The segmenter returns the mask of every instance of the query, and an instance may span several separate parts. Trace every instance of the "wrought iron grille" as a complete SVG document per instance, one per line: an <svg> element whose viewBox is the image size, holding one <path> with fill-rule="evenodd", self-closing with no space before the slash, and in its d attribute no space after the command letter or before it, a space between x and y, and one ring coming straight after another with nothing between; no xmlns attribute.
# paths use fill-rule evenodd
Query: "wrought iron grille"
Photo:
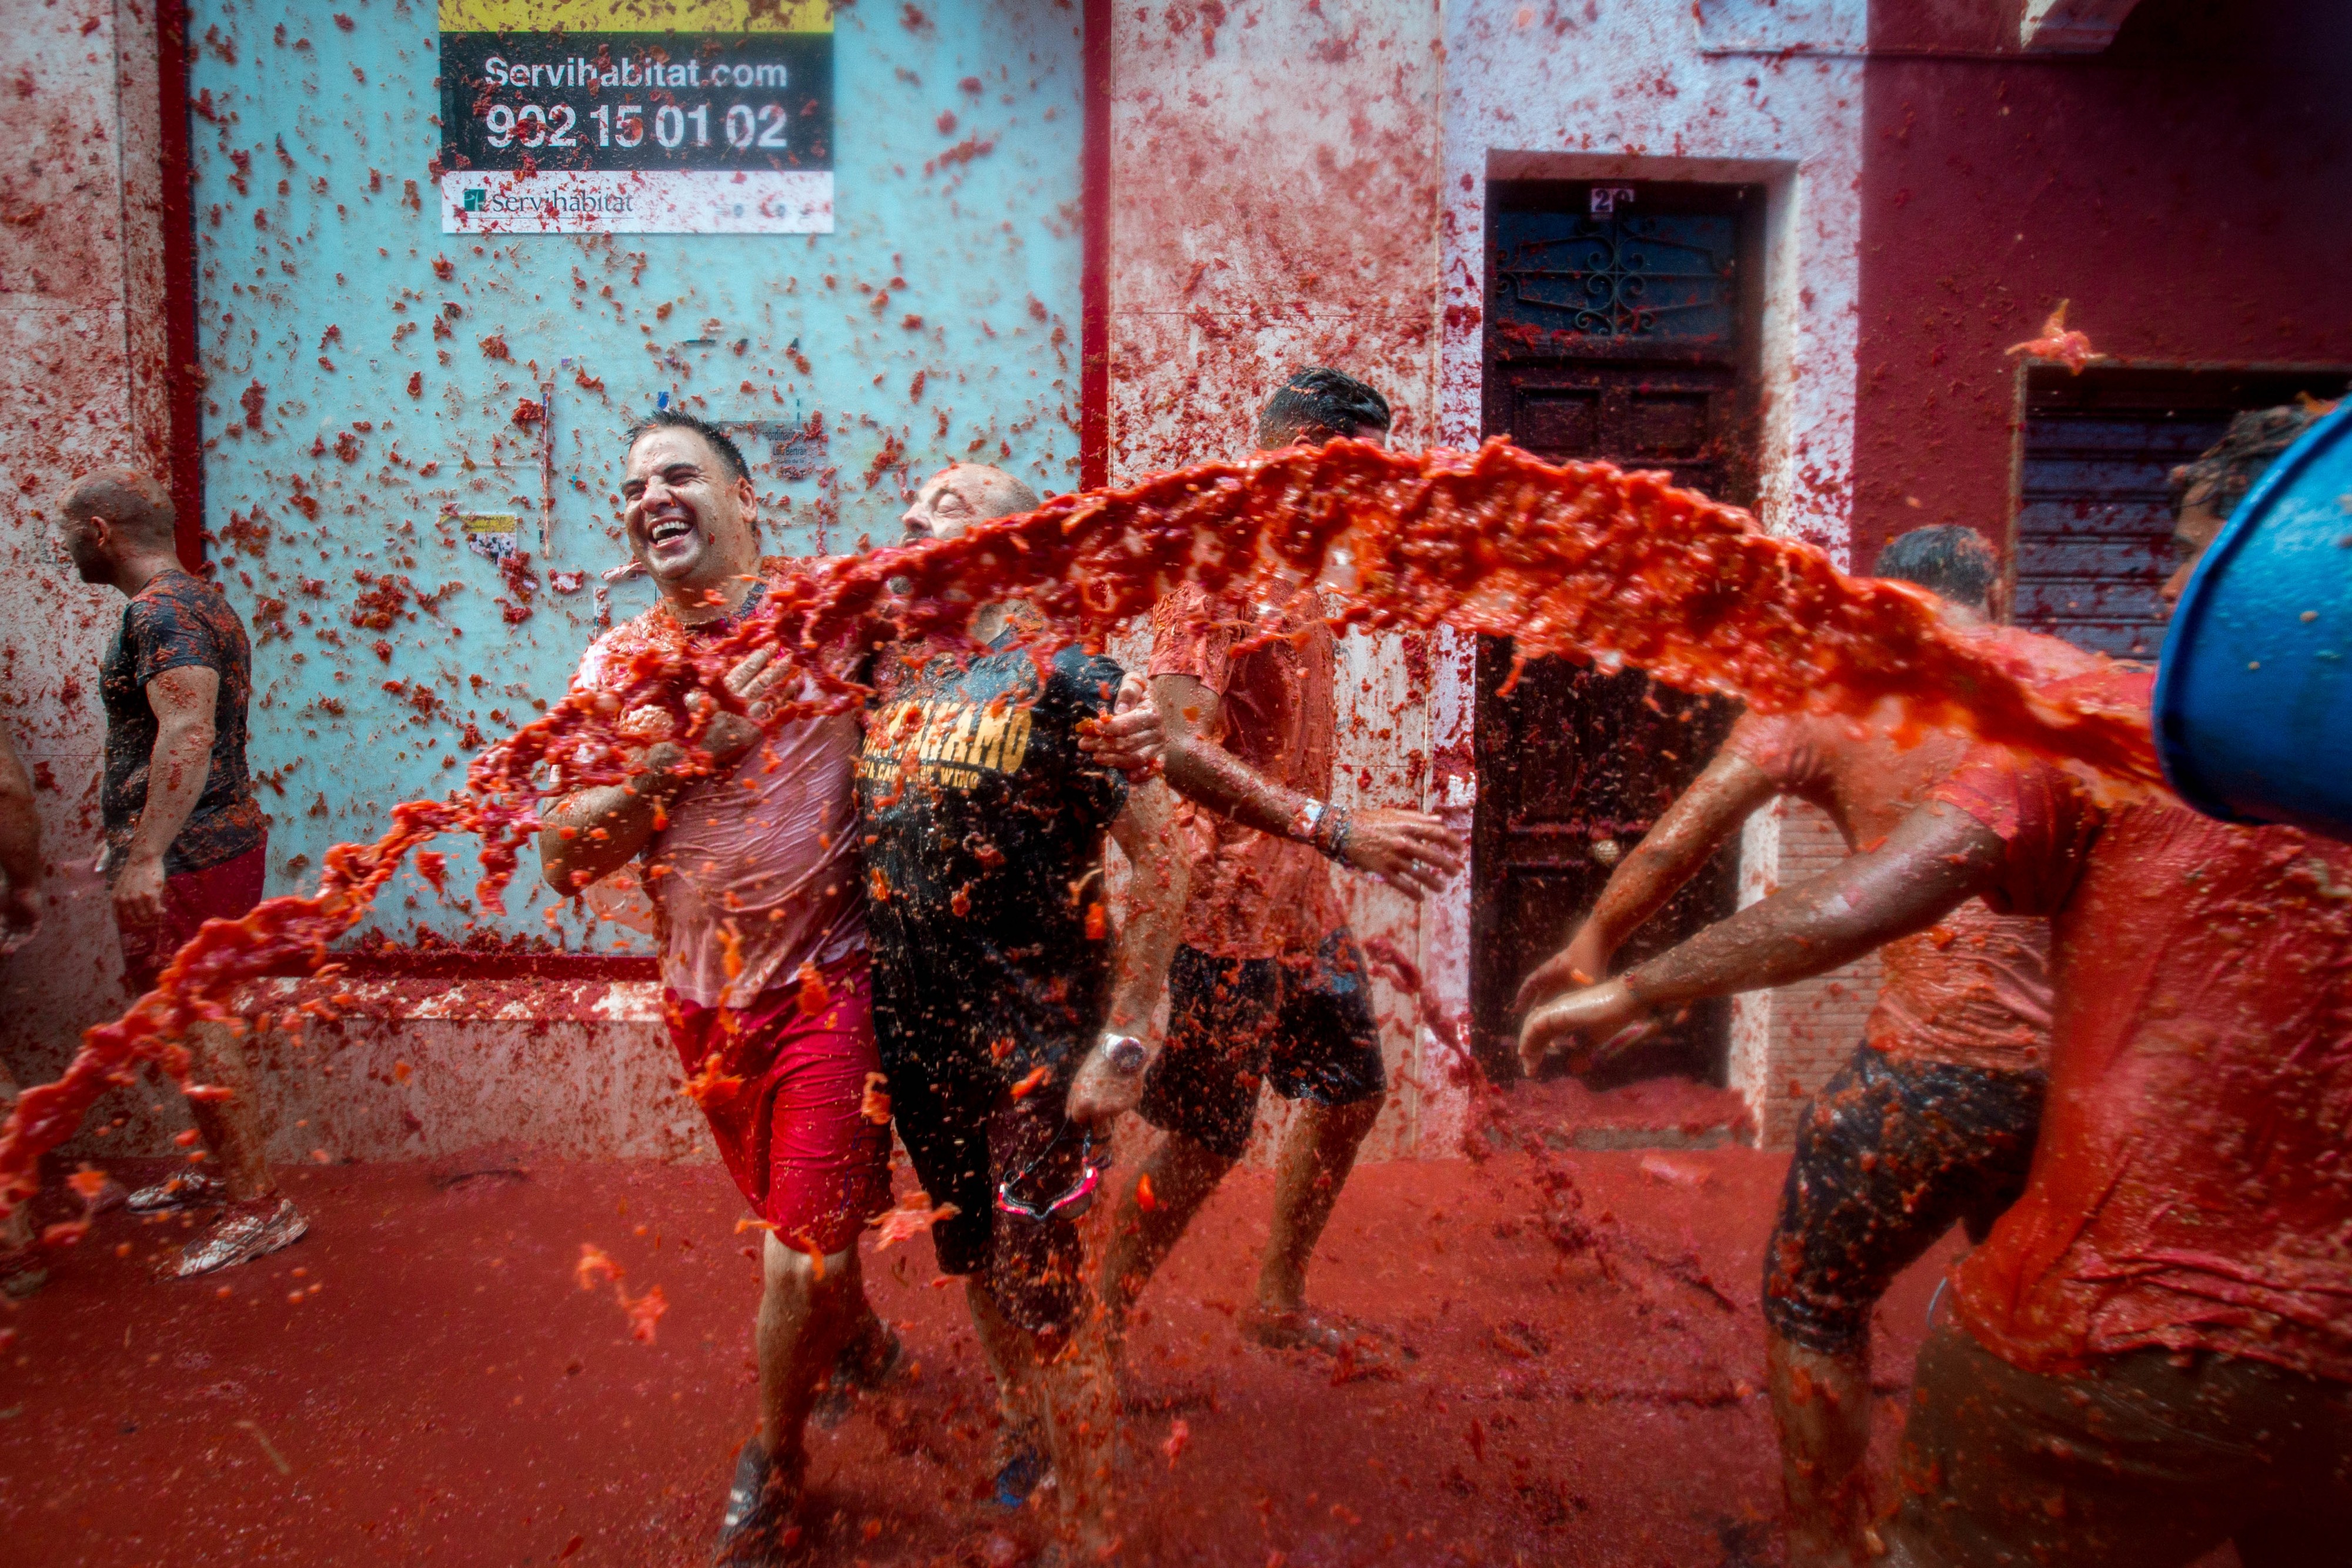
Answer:
<svg viewBox="0 0 2352 1568"><path fill-rule="evenodd" d="M1727 214L1692 214L1586 216L1559 212L1506 212L1496 214L1495 319L1500 327L1594 338L1729 341L1733 329L1736 219Z"/></svg>

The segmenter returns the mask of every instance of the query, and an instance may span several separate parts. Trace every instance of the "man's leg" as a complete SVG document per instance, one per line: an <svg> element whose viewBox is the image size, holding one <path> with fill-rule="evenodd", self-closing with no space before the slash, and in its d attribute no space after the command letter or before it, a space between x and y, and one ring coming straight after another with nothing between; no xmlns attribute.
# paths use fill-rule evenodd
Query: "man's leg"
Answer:
<svg viewBox="0 0 2352 1568"><path fill-rule="evenodd" d="M1304 1346L1337 1354L1359 1335L1344 1320L1311 1311L1305 1301L1306 1272L1358 1155L1384 1103L1385 1080L1378 1029L1370 1003L1368 973L1351 936L1343 931L1328 937L1299 977L1286 977L1285 995L1274 1030L1269 1073L1277 1093L1304 1103L1279 1151L1273 1223L1262 1266L1251 1333L1263 1343L1280 1347Z"/></svg>
<svg viewBox="0 0 2352 1568"><path fill-rule="evenodd" d="M1763 1308L1768 1328L1768 1385L1780 1440L1788 1548L1791 1568L1845 1568L1873 1561L1866 1533L1873 1511L1866 1465L1870 1434L1870 1313L1890 1281L1962 1218L1988 1224L2022 1186L2038 1125L2042 1083L2038 1075L2000 1073L1950 1065L1895 1061L1865 1044L1818 1093L1801 1123L1767 1260Z"/></svg>
<svg viewBox="0 0 2352 1568"><path fill-rule="evenodd" d="M1181 1133L1168 1131L1144 1160L1139 1181L1129 1187L1119 1202L1103 1266L1103 1298L1112 1335L1122 1335L1130 1310L1197 1213L1235 1163ZM1149 1188L1152 1206L1144 1207L1141 1196Z"/></svg>
<svg viewBox="0 0 2352 1568"><path fill-rule="evenodd" d="M192 1057L191 1082L228 1090L226 1100L191 1099L188 1107L230 1203L252 1203L271 1196L277 1191L267 1163L266 1147L249 1062L237 1030L226 1021L204 1021L192 1026L183 1040Z"/></svg>
<svg viewBox="0 0 2352 1568"><path fill-rule="evenodd" d="M1377 1097L1335 1106L1307 1101L1285 1138L1279 1158L1272 1228L1258 1283L1258 1306L1267 1329L1279 1336L1289 1324L1334 1353L1339 1345L1318 1343L1330 1335L1306 1326L1310 1319L1325 1330L1339 1332L1306 1311L1305 1288L1307 1267L1351 1170L1360 1146L1376 1121L1383 1101Z"/></svg>
<svg viewBox="0 0 2352 1568"><path fill-rule="evenodd" d="M866 1076L877 1067L867 979L861 967L829 971L830 999L814 1016L799 1012L796 991L767 991L730 1019L718 1010L673 1002L670 1028L683 1063L698 1069L716 1051L722 1070L742 1081L733 1094L703 1103L707 1118L732 1176L772 1229L762 1247L762 1293L755 1322L761 1429L742 1448L722 1519L718 1561L730 1565L773 1563L796 1540L792 1519L805 1463L804 1429L821 1382L868 1317L856 1241L866 1217L887 1199L887 1134L861 1113Z"/></svg>
<svg viewBox="0 0 2352 1568"><path fill-rule="evenodd" d="M1060 1212L1034 1217L993 1208L984 1274L967 1283L976 1326L1014 1410L1044 1438L1064 1526L1081 1550L1097 1554L1117 1542L1111 1508L1117 1431L1117 1399L1103 1322L1084 1281L1084 1247L1074 1219ZM1048 1092L996 1105L987 1121L992 1186L1009 1180L1014 1197L1041 1210L1076 1189L1085 1177L1087 1139L1059 1113L1067 1084L1058 1082Z"/></svg>
<svg viewBox="0 0 2352 1568"><path fill-rule="evenodd" d="M850 1343L862 1317L872 1315L863 1288L859 1254L855 1245L824 1258L822 1279L814 1258L768 1235L762 1249L763 1288L755 1321L761 1438L772 1467L796 1479L805 1458L803 1431L821 1378L831 1370L837 1354Z"/></svg>
<svg viewBox="0 0 2352 1568"><path fill-rule="evenodd" d="M1768 1388L1780 1439L1790 1568L1844 1568L1871 1561L1864 1532L1871 1521L1871 1498L1866 1465L1871 1423L1871 1353L1866 1331L1857 1349L1837 1354L1816 1351L1768 1329L1767 1343Z"/></svg>
<svg viewBox="0 0 2352 1568"><path fill-rule="evenodd" d="M1129 1312L1195 1216L1243 1153L1254 1124L1258 1086L1271 1049L1281 995L1280 968L1274 959L1225 959L1180 946L1169 970L1170 1018L1165 1048L1151 1071L1138 1113L1164 1134L1121 1199L1105 1255L1101 1292L1113 1341L1123 1333Z"/></svg>

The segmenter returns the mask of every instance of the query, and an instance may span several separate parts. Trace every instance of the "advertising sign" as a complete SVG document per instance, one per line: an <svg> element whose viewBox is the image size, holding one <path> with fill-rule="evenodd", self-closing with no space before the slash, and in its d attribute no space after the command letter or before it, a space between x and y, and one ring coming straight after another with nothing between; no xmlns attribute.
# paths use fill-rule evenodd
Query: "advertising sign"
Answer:
<svg viewBox="0 0 2352 1568"><path fill-rule="evenodd" d="M440 0L442 229L447 234L614 233L737 234L833 232L833 6L818 0Z"/></svg>

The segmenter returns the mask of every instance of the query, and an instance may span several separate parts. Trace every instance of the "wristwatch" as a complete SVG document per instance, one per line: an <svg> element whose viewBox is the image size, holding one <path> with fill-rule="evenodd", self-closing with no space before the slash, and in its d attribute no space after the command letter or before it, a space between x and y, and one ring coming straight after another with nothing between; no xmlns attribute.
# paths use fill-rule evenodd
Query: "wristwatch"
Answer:
<svg viewBox="0 0 2352 1568"><path fill-rule="evenodd" d="M1111 1071L1121 1076L1132 1076L1142 1071L1149 1061L1149 1050L1141 1040L1131 1035L1106 1032L1097 1045Z"/></svg>
<svg viewBox="0 0 2352 1568"><path fill-rule="evenodd" d="M1289 835L1294 841L1311 844L1316 842L1318 831L1327 809L1327 802L1319 799L1309 798L1293 819Z"/></svg>

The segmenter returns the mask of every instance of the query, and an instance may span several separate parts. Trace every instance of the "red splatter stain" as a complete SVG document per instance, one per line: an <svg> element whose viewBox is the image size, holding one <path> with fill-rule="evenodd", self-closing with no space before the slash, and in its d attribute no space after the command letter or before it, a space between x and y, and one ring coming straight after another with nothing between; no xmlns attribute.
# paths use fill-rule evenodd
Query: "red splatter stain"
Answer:
<svg viewBox="0 0 2352 1568"><path fill-rule="evenodd" d="M529 429L541 423L545 416L545 409L537 402L527 398L519 401L511 413L511 422L518 427Z"/></svg>
<svg viewBox="0 0 2352 1568"><path fill-rule="evenodd" d="M869 465L865 476L865 487L870 491L877 486L884 475L895 467L903 465L906 458L906 448L902 440L894 433L886 433L883 444Z"/></svg>
<svg viewBox="0 0 2352 1568"><path fill-rule="evenodd" d="M245 425L248 430L258 432L263 428L263 417L267 395L265 387L256 380L240 394L240 402L245 412Z"/></svg>
<svg viewBox="0 0 2352 1568"><path fill-rule="evenodd" d="M926 176L943 169L967 163L993 151L993 139L967 138L927 161L924 166Z"/></svg>
<svg viewBox="0 0 2352 1568"><path fill-rule="evenodd" d="M512 356L502 333L495 333L479 340L480 350L485 357L492 360L510 362Z"/></svg>

